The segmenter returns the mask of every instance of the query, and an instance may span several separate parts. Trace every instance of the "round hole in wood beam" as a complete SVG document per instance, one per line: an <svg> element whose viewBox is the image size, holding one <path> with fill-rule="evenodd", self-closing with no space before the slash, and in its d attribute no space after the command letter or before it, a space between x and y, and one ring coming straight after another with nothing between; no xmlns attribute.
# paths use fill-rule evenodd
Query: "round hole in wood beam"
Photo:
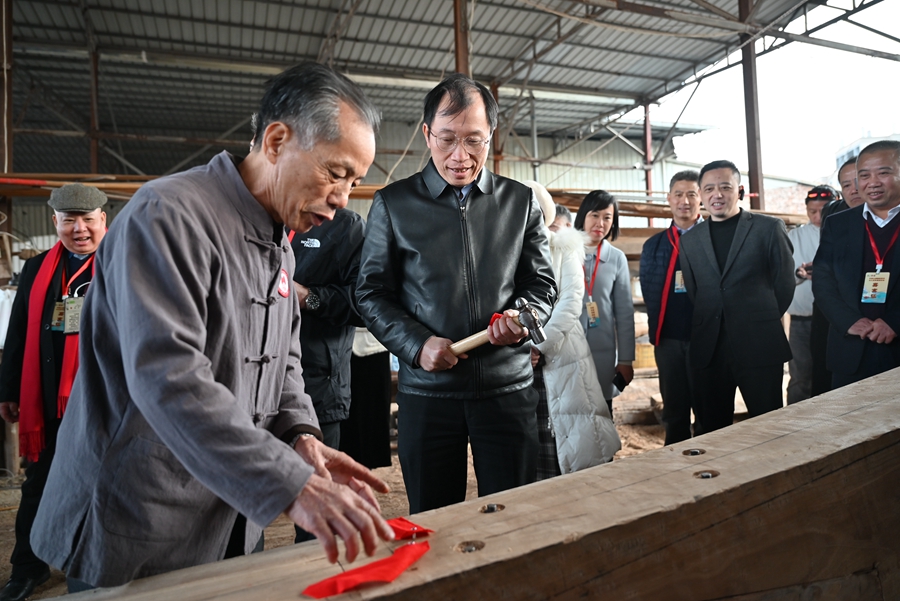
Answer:
<svg viewBox="0 0 900 601"><path fill-rule="evenodd" d="M478 510L482 513L494 513L502 511L505 509L505 505L501 504L490 503L483 506Z"/></svg>
<svg viewBox="0 0 900 601"><path fill-rule="evenodd" d="M709 479L717 477L720 473L714 470L705 470L703 471L696 472L692 475L696 478L701 479Z"/></svg>
<svg viewBox="0 0 900 601"><path fill-rule="evenodd" d="M485 547L485 543L481 541L465 541L458 544L454 547L455 550L462 553L470 553L478 551Z"/></svg>
<svg viewBox="0 0 900 601"><path fill-rule="evenodd" d="M689 449L683 451L682 454L686 456L697 456L707 453L704 449L693 448Z"/></svg>

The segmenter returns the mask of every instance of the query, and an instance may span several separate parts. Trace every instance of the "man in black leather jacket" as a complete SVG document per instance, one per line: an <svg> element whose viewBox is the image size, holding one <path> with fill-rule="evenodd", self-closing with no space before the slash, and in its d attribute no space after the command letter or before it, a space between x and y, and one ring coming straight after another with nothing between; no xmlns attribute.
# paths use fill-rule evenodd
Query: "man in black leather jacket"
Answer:
<svg viewBox="0 0 900 601"><path fill-rule="evenodd" d="M537 456L536 394L533 389L529 347L520 344L527 332L511 319L515 298L524 297L536 308L542 320L548 318L556 293L541 211L529 188L484 169L490 139L497 122L498 107L488 89L465 76L454 73L426 96L423 132L432 157L423 171L377 192L368 220L357 291L359 307L369 331L401 360L399 376L399 454L412 514L465 500L467 473L467 443L471 444L480 496L534 482ZM449 351L449 344L487 328L490 343L457 358ZM502 317L492 321L493 313L503 311Z"/></svg>

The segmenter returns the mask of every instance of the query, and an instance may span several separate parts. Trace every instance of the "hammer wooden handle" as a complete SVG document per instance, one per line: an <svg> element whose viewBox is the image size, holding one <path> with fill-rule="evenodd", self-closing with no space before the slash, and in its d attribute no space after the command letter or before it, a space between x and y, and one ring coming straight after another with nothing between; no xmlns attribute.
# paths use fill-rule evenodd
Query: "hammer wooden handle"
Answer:
<svg viewBox="0 0 900 601"><path fill-rule="evenodd" d="M486 330L470 336L454 343L449 346L450 351L456 356L460 355L489 342L489 338ZM512 318L515 323L521 327L522 325L517 316Z"/></svg>

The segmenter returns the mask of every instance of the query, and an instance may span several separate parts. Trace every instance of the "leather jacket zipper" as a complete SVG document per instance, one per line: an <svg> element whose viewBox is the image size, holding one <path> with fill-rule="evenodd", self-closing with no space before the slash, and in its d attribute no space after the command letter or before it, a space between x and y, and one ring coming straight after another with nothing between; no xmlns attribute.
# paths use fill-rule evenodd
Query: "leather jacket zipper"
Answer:
<svg viewBox="0 0 900 601"><path fill-rule="evenodd" d="M465 254L466 272L466 287L469 304L469 313L470 331L474 331L473 327L475 323L477 314L476 309L475 296L471 283L473 272L471 249L469 241L466 212L467 205L460 205L460 210L461 224L463 236ZM482 387L481 376L481 363L476 359L469 359L469 361L474 361L475 389L475 398L480 397L480 392Z"/></svg>

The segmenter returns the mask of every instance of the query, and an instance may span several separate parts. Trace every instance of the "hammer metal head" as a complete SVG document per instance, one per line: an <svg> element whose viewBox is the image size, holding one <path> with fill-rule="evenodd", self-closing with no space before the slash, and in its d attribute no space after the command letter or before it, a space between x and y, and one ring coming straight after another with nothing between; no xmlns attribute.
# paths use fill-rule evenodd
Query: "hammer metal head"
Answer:
<svg viewBox="0 0 900 601"><path fill-rule="evenodd" d="M547 339L539 317L536 310L530 305L526 299L521 297L516 300L515 304L516 308L519 312L519 320L520 324L527 328L532 342L538 345Z"/></svg>

